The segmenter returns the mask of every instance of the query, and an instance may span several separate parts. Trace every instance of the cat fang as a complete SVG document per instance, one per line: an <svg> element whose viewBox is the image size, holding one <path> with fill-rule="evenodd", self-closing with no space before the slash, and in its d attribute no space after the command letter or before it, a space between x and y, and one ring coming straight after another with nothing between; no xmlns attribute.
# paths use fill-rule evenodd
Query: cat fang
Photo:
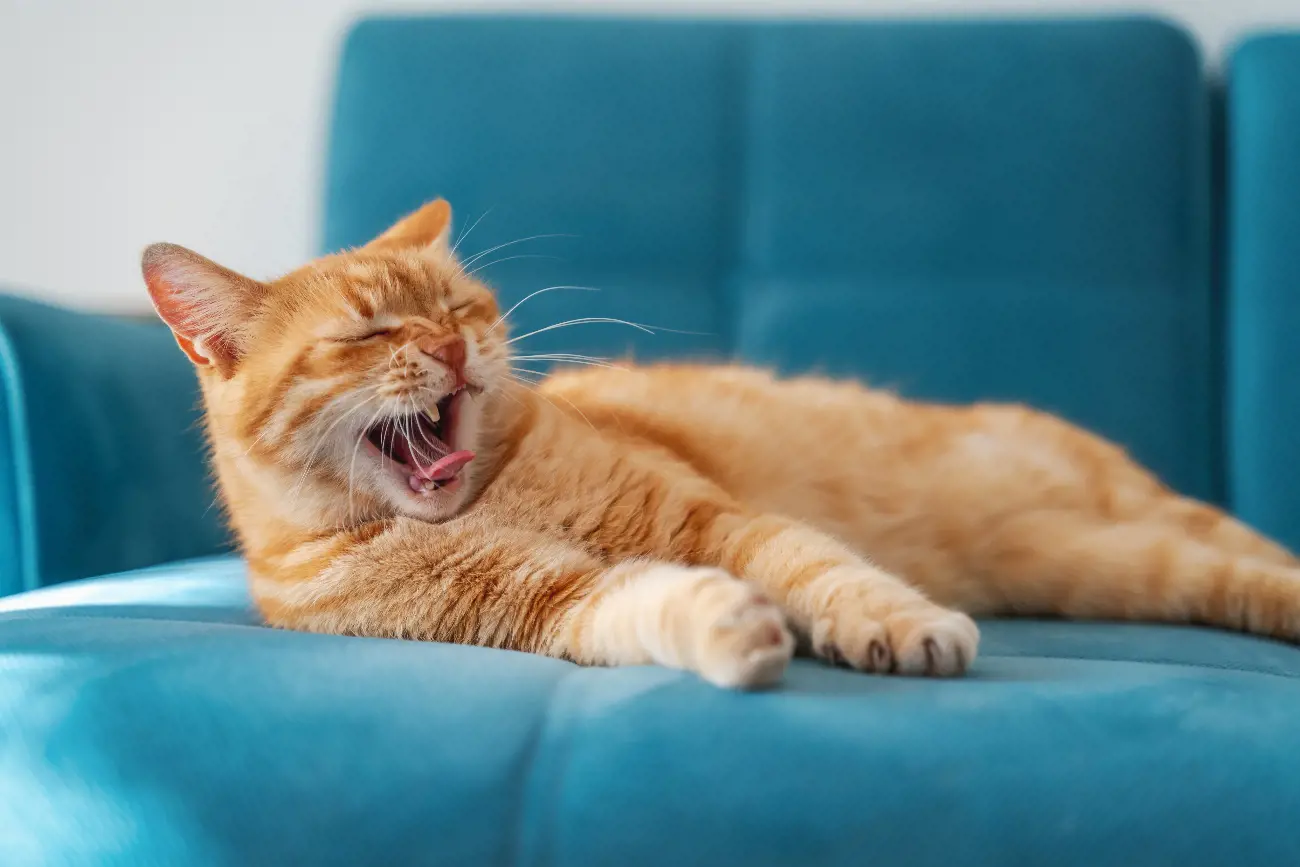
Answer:
<svg viewBox="0 0 1300 867"><path fill-rule="evenodd" d="M474 451L455 449L459 420L468 394L463 385L440 399L433 411L421 410L408 414L389 416L374 423L364 433L369 452L400 477L415 496L426 497L439 490L453 491L459 486L461 470L475 457Z"/></svg>

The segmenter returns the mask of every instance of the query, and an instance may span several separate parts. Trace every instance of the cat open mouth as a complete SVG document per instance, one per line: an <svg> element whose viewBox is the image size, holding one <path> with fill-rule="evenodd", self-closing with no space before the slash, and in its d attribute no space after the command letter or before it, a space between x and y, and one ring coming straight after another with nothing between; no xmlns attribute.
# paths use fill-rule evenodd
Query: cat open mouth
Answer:
<svg viewBox="0 0 1300 867"><path fill-rule="evenodd" d="M405 476L411 491L424 494L449 485L457 480L461 471L476 455L473 451L456 449L457 424L465 394L462 388L440 399L434 409L386 418L373 424L366 432L366 438L382 457L392 461L396 468Z"/></svg>

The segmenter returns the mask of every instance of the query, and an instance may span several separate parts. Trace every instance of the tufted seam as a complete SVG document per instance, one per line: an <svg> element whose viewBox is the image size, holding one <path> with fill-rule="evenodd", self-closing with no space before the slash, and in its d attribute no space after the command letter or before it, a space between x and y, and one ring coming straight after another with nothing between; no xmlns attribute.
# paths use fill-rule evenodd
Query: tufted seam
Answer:
<svg viewBox="0 0 1300 867"><path fill-rule="evenodd" d="M505 863L518 867L525 864L539 864L543 861L537 854L546 841L538 841L532 831L539 823L536 789L554 777L548 772L550 763L550 754L545 745L555 737L552 733L555 710L568 690L568 684L586 669L576 665L553 684L529 743L518 785L510 851Z"/></svg>
<svg viewBox="0 0 1300 867"><path fill-rule="evenodd" d="M718 328L727 357L735 357L738 338L739 285L748 274L750 256L748 250L750 232L747 224L754 197L751 172L754 119L755 42L760 28L753 24L737 26L719 40L717 51L729 60L724 73L727 78L729 116L723 120L724 136L732 147L731 158L720 171L722 188L729 206L725 210L726 225L720 235L726 246L718 265L719 271L715 285Z"/></svg>
<svg viewBox="0 0 1300 867"><path fill-rule="evenodd" d="M0 460L9 459L12 485L14 524L9 530L12 534L18 561L18 585L13 591L29 590L37 588L37 548L35 538L34 515L35 505L27 438L26 404L24 399L20 366L8 328L0 321L0 387L4 392L3 398L7 417L8 455L0 455ZM6 595L6 588L0 586L0 596Z"/></svg>
<svg viewBox="0 0 1300 867"><path fill-rule="evenodd" d="M552 807L558 798L567 769L571 714L556 712L572 703L585 692L585 683L610 670L603 667L587 667L574 664L553 686L530 744L519 788L511 853L506 863L514 867L543 867L552 861L555 828ZM636 691L637 698L678 685L686 675L675 671L676 676L667 676L657 683ZM557 717L565 722L556 724Z"/></svg>

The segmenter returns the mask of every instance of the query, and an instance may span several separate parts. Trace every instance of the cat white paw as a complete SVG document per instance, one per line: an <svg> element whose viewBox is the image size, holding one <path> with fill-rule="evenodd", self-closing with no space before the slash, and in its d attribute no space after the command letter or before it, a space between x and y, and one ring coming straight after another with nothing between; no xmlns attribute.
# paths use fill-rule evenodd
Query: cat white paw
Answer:
<svg viewBox="0 0 1300 867"><path fill-rule="evenodd" d="M731 688L749 689L771 686L780 680L790 662L795 644L782 611L754 588L727 575L724 581L712 582L700 591L698 602L701 615L696 621L694 667L703 678L716 685Z"/></svg>

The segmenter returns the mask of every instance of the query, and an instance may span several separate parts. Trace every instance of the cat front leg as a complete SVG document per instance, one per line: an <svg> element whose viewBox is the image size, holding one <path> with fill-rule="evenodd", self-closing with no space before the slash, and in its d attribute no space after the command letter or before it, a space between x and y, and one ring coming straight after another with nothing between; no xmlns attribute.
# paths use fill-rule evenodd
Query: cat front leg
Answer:
<svg viewBox="0 0 1300 867"><path fill-rule="evenodd" d="M782 515L734 516L720 521L714 548L718 565L760 586L787 611L795 628L814 655L866 671L912 675L954 676L962 673L975 661L979 640L978 628L966 614L933 603L918 589L866 560L832 537Z"/></svg>
<svg viewBox="0 0 1300 867"><path fill-rule="evenodd" d="M651 560L628 560L610 565L578 547L540 533L465 518L440 525L399 519L363 525L328 537L308 540L282 555L249 557L251 588L264 617L271 625L306 631L444 641L528 651L592 665L656 664L693 671L714 684L741 689L768 686L781 678L795 647L782 611L755 588L716 568L692 567Z"/></svg>

